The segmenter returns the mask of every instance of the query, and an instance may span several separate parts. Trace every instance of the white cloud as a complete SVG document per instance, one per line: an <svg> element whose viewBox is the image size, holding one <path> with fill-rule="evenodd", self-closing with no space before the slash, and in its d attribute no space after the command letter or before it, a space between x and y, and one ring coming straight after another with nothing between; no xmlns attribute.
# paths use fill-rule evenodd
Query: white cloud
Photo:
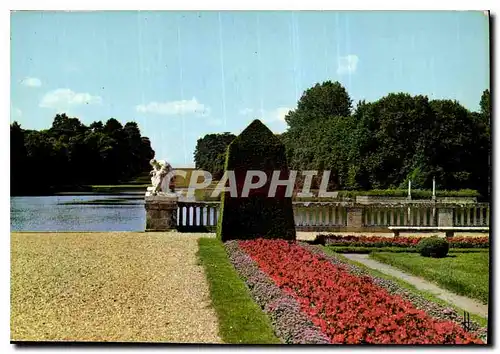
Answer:
<svg viewBox="0 0 500 354"><path fill-rule="evenodd" d="M204 116L210 115L210 107L198 102L194 96L191 100L168 101L166 102L151 102L147 104L142 104L135 107L136 111L140 113L146 113L164 115L180 115L191 114L195 113Z"/></svg>
<svg viewBox="0 0 500 354"><path fill-rule="evenodd" d="M358 56L353 54L350 54L346 56L339 57L338 60L337 74L341 75L346 74L348 74L356 72L357 66L359 60Z"/></svg>
<svg viewBox="0 0 500 354"><path fill-rule="evenodd" d="M72 89L61 88L46 93L38 105L43 108L66 109L72 106L87 104L98 104L102 103L102 98L96 95L92 95L88 93L77 93L71 90Z"/></svg>
<svg viewBox="0 0 500 354"><path fill-rule="evenodd" d="M256 119L260 119L264 122L268 123L275 122L285 122L285 115L293 108L285 107L277 107L279 108L269 110L265 110L262 112L249 108L244 108L239 110L239 114L245 116L254 115Z"/></svg>
<svg viewBox="0 0 500 354"><path fill-rule="evenodd" d="M243 108L241 109L240 109L238 113L241 115L248 115L252 113L253 113L253 109L249 108Z"/></svg>
<svg viewBox="0 0 500 354"><path fill-rule="evenodd" d="M41 80L39 78L33 77L27 77L22 80L21 79L21 84L28 87L40 87L42 84Z"/></svg>
<svg viewBox="0 0 500 354"><path fill-rule="evenodd" d="M285 122L285 117L292 108L286 107L278 107L278 108L268 111L264 113L264 121L267 122Z"/></svg>

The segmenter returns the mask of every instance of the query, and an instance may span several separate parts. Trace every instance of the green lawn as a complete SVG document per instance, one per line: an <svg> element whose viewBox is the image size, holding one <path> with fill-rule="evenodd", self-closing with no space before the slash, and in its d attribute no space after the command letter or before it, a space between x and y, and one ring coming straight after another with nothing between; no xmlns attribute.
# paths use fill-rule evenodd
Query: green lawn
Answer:
<svg viewBox="0 0 500 354"><path fill-rule="evenodd" d="M489 252L469 253L450 253L446 258L437 258L423 257L418 254L412 253L384 253L371 253L370 257L382 262L386 263L438 284L447 289L458 294L477 299L486 304L488 303L489 287Z"/></svg>
<svg viewBox="0 0 500 354"><path fill-rule="evenodd" d="M199 249L198 256L205 269L206 276L209 283L212 304L216 311L219 323L219 333L224 343L237 344L280 344L279 340L275 335L269 319L256 303L252 299L250 294L243 281L238 275L228 258L222 242L218 239L203 238L199 240Z"/></svg>
<svg viewBox="0 0 500 354"><path fill-rule="evenodd" d="M463 313L464 310L435 296L435 295L430 292L417 289L414 285L406 282L398 278L391 276L369 267L361 263L352 260L345 257L341 254L339 254L333 251L332 248L323 246L324 251L329 254L333 254L347 263L352 264L364 270L373 276L380 278L387 279L392 281L397 284L401 287L413 293L421 296L428 300L441 305L454 308L458 313ZM478 315L472 314L471 313L470 318L475 321L482 326L486 327L488 323L487 319Z"/></svg>

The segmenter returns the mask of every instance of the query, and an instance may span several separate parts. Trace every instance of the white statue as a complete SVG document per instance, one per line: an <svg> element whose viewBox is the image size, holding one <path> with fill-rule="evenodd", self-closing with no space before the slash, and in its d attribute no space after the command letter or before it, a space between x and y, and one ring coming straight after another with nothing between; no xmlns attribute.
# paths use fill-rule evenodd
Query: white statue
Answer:
<svg viewBox="0 0 500 354"><path fill-rule="evenodd" d="M150 163L153 169L150 173L151 177L152 187L148 187L147 195L153 196L158 195L168 194L173 192L170 188L167 179L170 180L172 174L168 174L174 170L170 164L163 160L158 161L153 158Z"/></svg>

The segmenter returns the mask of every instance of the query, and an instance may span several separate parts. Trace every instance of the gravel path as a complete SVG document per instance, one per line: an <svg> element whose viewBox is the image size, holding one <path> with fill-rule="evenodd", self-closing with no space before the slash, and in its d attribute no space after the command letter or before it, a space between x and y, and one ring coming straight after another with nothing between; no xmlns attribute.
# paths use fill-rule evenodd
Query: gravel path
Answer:
<svg viewBox="0 0 500 354"><path fill-rule="evenodd" d="M210 304L209 291L202 266L198 264L196 253L198 249L197 239L204 234L110 232L106 233L11 233L11 341L115 341L220 343L216 316Z"/></svg>
<svg viewBox="0 0 500 354"><path fill-rule="evenodd" d="M363 264L369 267L391 276L395 277L414 285L417 289L430 292L437 297L471 313L473 313L488 318L488 305L485 305L473 299L455 294L436 285L422 278L408 274L390 265L372 259L366 254L342 254L349 259Z"/></svg>

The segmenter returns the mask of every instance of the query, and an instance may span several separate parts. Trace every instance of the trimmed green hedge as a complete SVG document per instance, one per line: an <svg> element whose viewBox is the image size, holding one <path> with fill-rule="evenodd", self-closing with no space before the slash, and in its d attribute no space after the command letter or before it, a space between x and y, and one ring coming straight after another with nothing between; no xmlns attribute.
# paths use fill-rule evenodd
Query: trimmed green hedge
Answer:
<svg viewBox="0 0 500 354"><path fill-rule="evenodd" d="M296 240L296 235L292 202L292 198L285 196L286 186L278 186L274 199L267 196L273 171L277 170L281 171L280 179L286 179L289 173L284 146L280 140L259 120L254 120L228 147L225 166L225 171L234 171L236 178L238 197L231 197L229 192L223 192L221 200L220 215L218 223L217 237L224 241L235 239L280 238L290 240ZM264 171L267 176L267 182L263 187L250 190L248 197L241 197L246 174L250 170Z"/></svg>
<svg viewBox="0 0 500 354"><path fill-rule="evenodd" d="M373 189L375 190L359 191L361 190L345 191L347 190L338 191L338 199L347 198L354 198L357 196L369 196L392 197L407 197L408 193L408 189L389 189L383 190ZM480 198L481 196L478 191L469 189L465 189L461 190L453 190L449 191L445 190L436 190L436 197L473 197ZM432 196L432 190L426 190L412 189L411 192L412 199L430 199ZM302 198L294 198L298 201L327 201L333 198L305 197Z"/></svg>
<svg viewBox="0 0 500 354"><path fill-rule="evenodd" d="M357 196L369 196L392 197L407 197L407 190L369 190L367 191L338 191L338 195L336 199L352 198L353 199ZM442 191L436 191L437 197L472 197L481 198L481 196L476 190L463 189L465 190L449 191L444 190ZM200 201L219 201L221 196L214 198L210 196L213 191L213 187L209 187L209 188L197 190L195 192L196 199ZM297 201L308 202L321 201L326 202L331 201L335 198L327 197L319 197L315 196L311 197L300 197L294 196L292 200ZM412 199L430 199L432 196L432 191L428 190L412 190ZM311 190L312 194L317 194L319 190Z"/></svg>
<svg viewBox="0 0 500 354"><path fill-rule="evenodd" d="M330 246L323 246L333 252L340 253L348 253L367 254L375 252L405 253L418 253L418 250L414 247L410 248L404 247L367 247L345 246ZM450 249L449 254L460 253L479 253L483 252L487 253L490 251L487 249L471 248L464 248L460 249Z"/></svg>
<svg viewBox="0 0 500 354"><path fill-rule="evenodd" d="M421 255L425 257L442 258L446 256L449 250L449 243L445 239L438 237L432 236L434 237L424 238L418 242L416 249Z"/></svg>

